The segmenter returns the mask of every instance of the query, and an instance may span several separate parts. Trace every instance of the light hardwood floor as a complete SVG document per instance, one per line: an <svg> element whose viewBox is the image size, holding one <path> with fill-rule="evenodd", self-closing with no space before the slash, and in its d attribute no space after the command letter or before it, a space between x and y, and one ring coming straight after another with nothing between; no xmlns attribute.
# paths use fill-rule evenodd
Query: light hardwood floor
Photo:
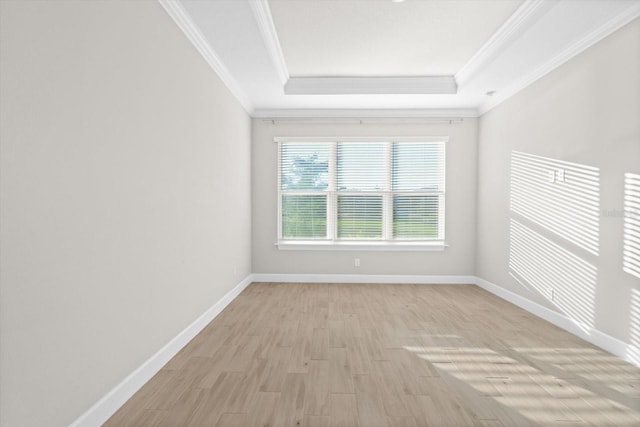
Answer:
<svg viewBox="0 0 640 427"><path fill-rule="evenodd" d="M472 285L449 286L360 284L293 284L253 283L137 393L107 422L105 426L309 426L501 426L546 425L640 426L640 369L635 367Z"/></svg>

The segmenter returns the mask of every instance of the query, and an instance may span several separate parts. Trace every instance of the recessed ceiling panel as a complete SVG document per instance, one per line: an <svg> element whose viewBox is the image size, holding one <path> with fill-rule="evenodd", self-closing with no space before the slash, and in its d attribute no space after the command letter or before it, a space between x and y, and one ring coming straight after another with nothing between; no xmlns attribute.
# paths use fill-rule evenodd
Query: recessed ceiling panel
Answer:
<svg viewBox="0 0 640 427"><path fill-rule="evenodd" d="M289 74L296 77L313 76L420 76L454 75L513 13L522 4L522 0L407 0L403 2L394 2L390 0L268 0L271 12Z"/></svg>

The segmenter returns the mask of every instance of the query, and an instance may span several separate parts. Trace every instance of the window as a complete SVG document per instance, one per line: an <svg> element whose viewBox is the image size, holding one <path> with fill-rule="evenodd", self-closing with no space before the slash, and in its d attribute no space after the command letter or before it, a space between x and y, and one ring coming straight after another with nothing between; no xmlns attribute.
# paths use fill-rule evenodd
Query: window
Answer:
<svg viewBox="0 0 640 427"><path fill-rule="evenodd" d="M279 246L299 248L306 245L312 248L341 246L350 249L357 246L387 249L391 247L408 249L425 248L443 248L444 239L445 147L446 138L423 137L388 140L345 138L339 140L290 138L278 138L278 158Z"/></svg>

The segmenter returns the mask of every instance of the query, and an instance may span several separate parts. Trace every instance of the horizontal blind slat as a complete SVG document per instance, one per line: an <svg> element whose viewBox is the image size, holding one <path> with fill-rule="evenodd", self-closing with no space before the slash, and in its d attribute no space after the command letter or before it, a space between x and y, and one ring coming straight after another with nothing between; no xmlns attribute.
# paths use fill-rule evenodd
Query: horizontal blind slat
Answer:
<svg viewBox="0 0 640 427"><path fill-rule="evenodd" d="M351 239L369 239L382 237L382 209L383 201L382 196L376 195L340 196L338 198L337 226L338 232L338 238Z"/></svg>
<svg viewBox="0 0 640 427"><path fill-rule="evenodd" d="M392 163L393 171L392 186L394 191L444 191L444 143L400 143L393 144L393 158Z"/></svg>
<svg viewBox="0 0 640 427"><path fill-rule="evenodd" d="M292 190L296 189L307 190L327 190L329 182L328 168L329 162L329 143L288 143L281 146L281 157L280 161L281 169L281 181L280 185L282 190Z"/></svg>
<svg viewBox="0 0 640 427"><path fill-rule="evenodd" d="M416 239L420 238L429 239L436 239L438 235L440 196L394 196L393 205L393 233L395 238L409 238Z"/></svg>
<svg viewBox="0 0 640 427"><path fill-rule="evenodd" d="M386 143L350 143L338 143L337 150L337 190L381 190L385 188L385 149Z"/></svg>
<svg viewBox="0 0 640 427"><path fill-rule="evenodd" d="M285 195L282 196L281 206L282 216L282 237L288 239L297 239L324 238L327 234L326 219L327 199L327 195Z"/></svg>

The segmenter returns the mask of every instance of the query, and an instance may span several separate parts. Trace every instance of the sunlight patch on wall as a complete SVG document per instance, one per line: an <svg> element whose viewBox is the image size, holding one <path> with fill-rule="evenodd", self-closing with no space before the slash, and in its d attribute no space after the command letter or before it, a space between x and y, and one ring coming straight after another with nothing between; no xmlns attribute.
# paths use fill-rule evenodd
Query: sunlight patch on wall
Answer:
<svg viewBox="0 0 640 427"><path fill-rule="evenodd" d="M511 210L560 236L572 243L596 255L599 249L599 168L592 167L514 151L511 160Z"/></svg>
<svg viewBox="0 0 640 427"><path fill-rule="evenodd" d="M509 266L512 276L531 286L568 316L576 322L577 326L587 330L593 327L595 290L597 275L597 269L592 265L576 255L518 222L512 219L510 230L510 251Z"/></svg>
<svg viewBox="0 0 640 427"><path fill-rule="evenodd" d="M633 360L636 365L640 366L640 289L631 289L629 325L629 337L630 344L627 353L631 360Z"/></svg>
<svg viewBox="0 0 640 427"><path fill-rule="evenodd" d="M624 196L624 220L623 267L624 271L636 277L640 278L640 174L625 173Z"/></svg>

